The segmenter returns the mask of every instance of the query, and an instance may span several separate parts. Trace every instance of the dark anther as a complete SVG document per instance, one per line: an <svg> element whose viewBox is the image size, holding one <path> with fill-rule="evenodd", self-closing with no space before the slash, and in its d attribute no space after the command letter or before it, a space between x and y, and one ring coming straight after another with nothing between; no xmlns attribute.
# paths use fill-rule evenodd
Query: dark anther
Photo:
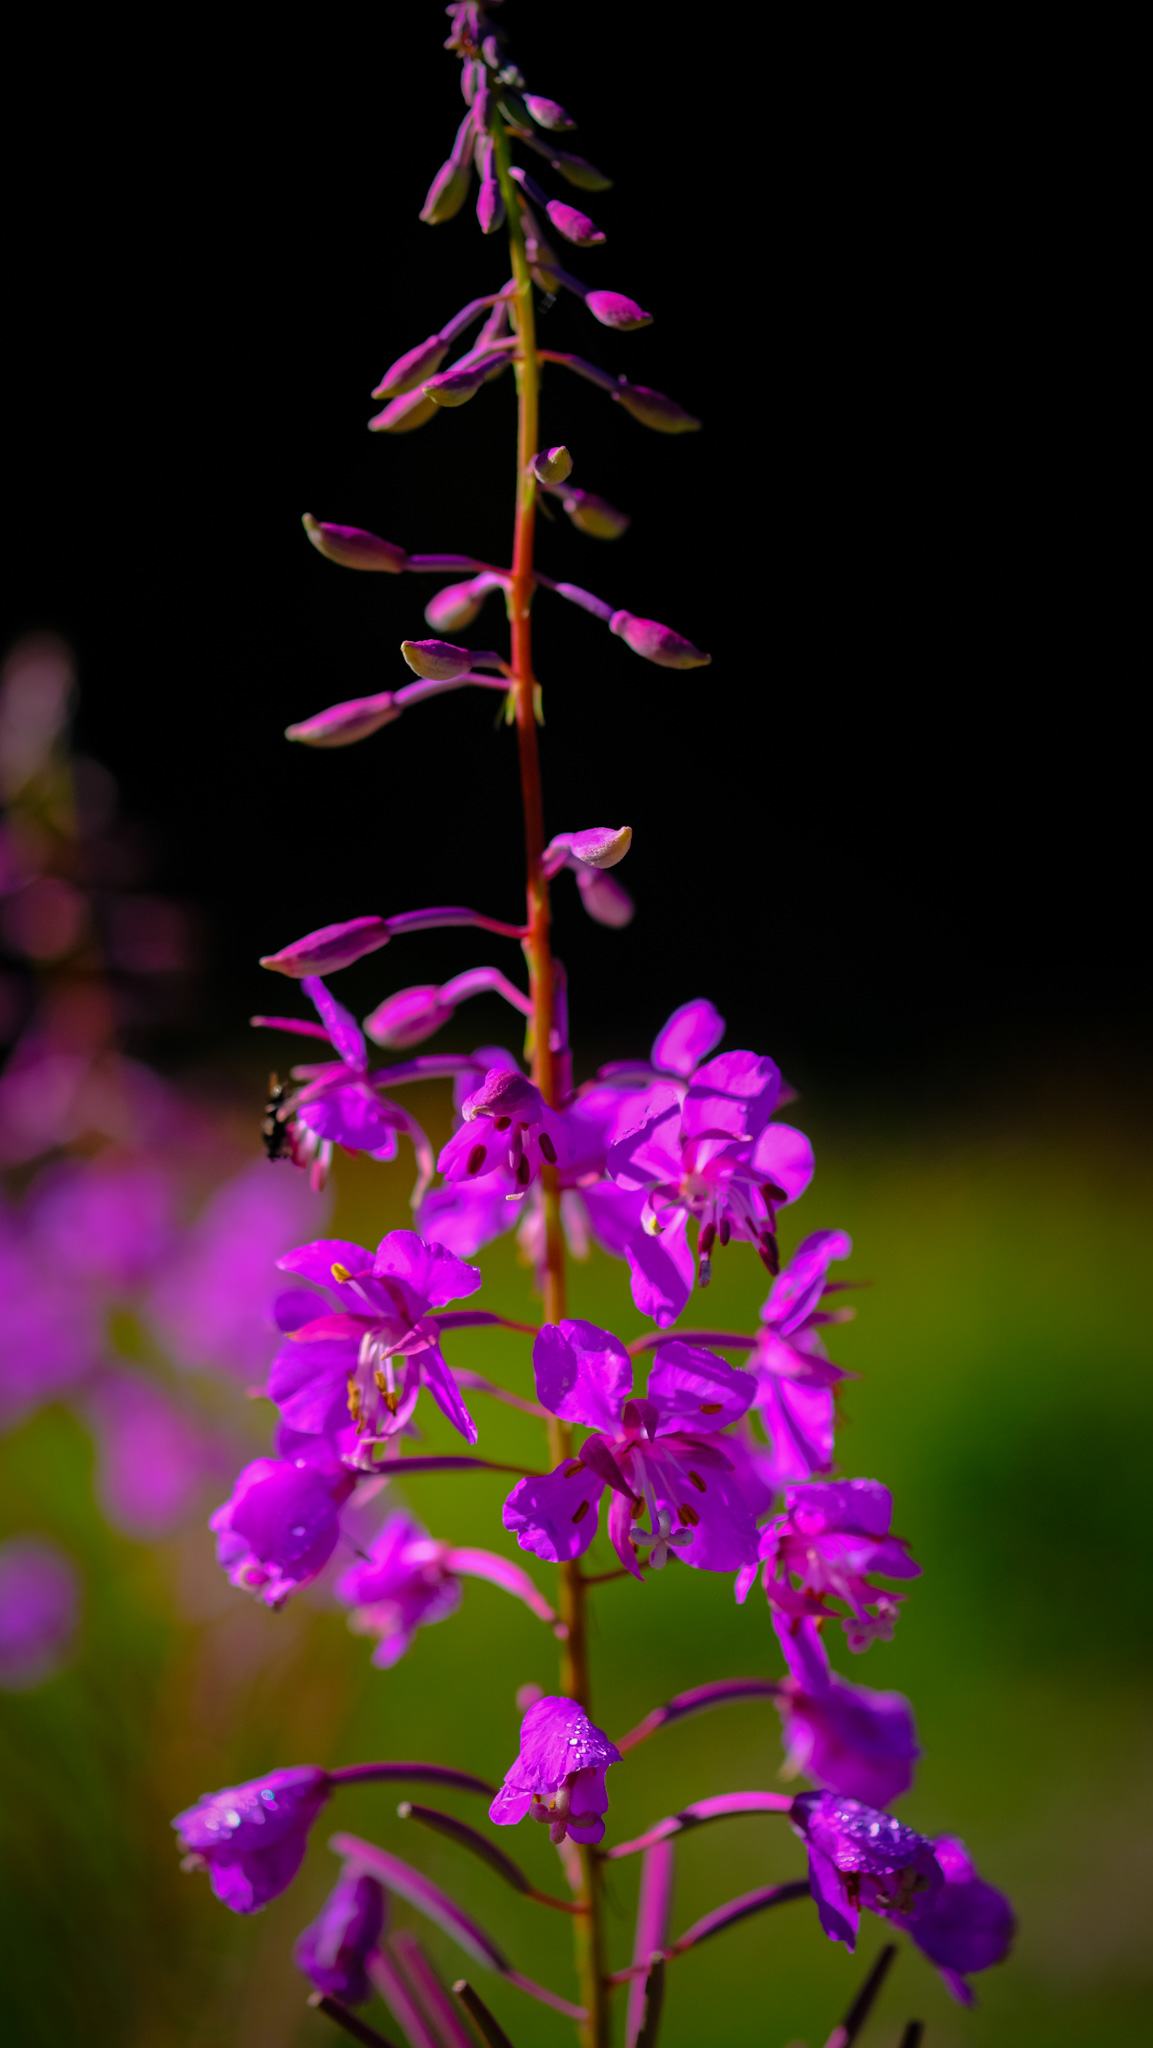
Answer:
<svg viewBox="0 0 1153 2048"><path fill-rule="evenodd" d="M553 1142L547 1133L541 1132L538 1140L541 1153L550 1165L555 1165L557 1161L557 1152Z"/></svg>

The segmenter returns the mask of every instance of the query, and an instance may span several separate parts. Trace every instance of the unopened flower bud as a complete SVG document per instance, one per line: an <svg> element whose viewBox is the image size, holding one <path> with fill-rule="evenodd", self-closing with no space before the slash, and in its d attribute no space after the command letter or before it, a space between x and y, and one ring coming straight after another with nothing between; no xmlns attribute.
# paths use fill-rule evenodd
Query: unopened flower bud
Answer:
<svg viewBox="0 0 1153 2048"><path fill-rule="evenodd" d="M569 184L579 189L594 191L611 189L612 180L593 165L577 155L559 151L550 156L551 167Z"/></svg>
<svg viewBox="0 0 1153 2048"><path fill-rule="evenodd" d="M311 542L322 555L340 565L356 569L397 573L404 570L408 558L405 550L365 530L315 520L311 515L303 515L303 526Z"/></svg>
<svg viewBox="0 0 1153 2048"><path fill-rule="evenodd" d="M524 103L533 121L540 127L549 131L571 130L577 125L562 106L554 100L534 94L525 94Z"/></svg>
<svg viewBox="0 0 1153 2048"><path fill-rule="evenodd" d="M473 115L471 109L458 128L452 153L436 174L421 210L420 218L428 224L440 224L454 217L461 210L468 193L472 172L472 148L474 133Z"/></svg>
<svg viewBox="0 0 1153 2048"><path fill-rule="evenodd" d="M421 220L428 224L440 225L454 217L461 209L467 196L471 180L472 170L470 159L466 158L460 163L450 159L443 164L433 180L420 213Z"/></svg>
<svg viewBox="0 0 1153 2048"><path fill-rule="evenodd" d="M402 707L397 706L392 691L346 701L330 707L306 720L288 727L284 736L292 741L323 748L343 747L359 741L401 716Z"/></svg>
<svg viewBox="0 0 1153 2048"><path fill-rule="evenodd" d="M447 586L432 597L425 606L425 618L428 624L442 631L459 631L471 625L479 614L485 598L494 586L494 580L485 575Z"/></svg>
<svg viewBox="0 0 1153 2048"><path fill-rule="evenodd" d="M587 828L572 835L569 842L570 853L580 862L590 867L603 870L614 866L625 857L631 846L633 836L631 827L623 826L619 828L599 827Z"/></svg>
<svg viewBox="0 0 1153 2048"><path fill-rule="evenodd" d="M485 138L480 169L480 186L476 209L478 222L484 235L488 235L496 231L502 226L505 216L504 199L495 168L494 148L491 138Z"/></svg>
<svg viewBox="0 0 1153 2048"><path fill-rule="evenodd" d="M532 457L531 468L538 481L546 485L562 484L571 475L573 463L570 451L563 445L557 445Z"/></svg>
<svg viewBox="0 0 1153 2048"><path fill-rule="evenodd" d="M422 1042L440 1030L455 1015L455 1006L442 1001L440 988L434 984L408 987L385 999L364 1021L364 1030L377 1045L390 1050L402 1050Z"/></svg>
<svg viewBox="0 0 1153 2048"><path fill-rule="evenodd" d="M701 422L668 396L656 390L631 383L622 378L614 394L618 403L643 424L656 431L673 434L699 430Z"/></svg>
<svg viewBox="0 0 1153 2048"><path fill-rule="evenodd" d="M616 878L595 868L581 867L574 873L584 908L595 921L609 928L622 929L631 922L635 912L633 900Z"/></svg>
<svg viewBox="0 0 1153 2048"><path fill-rule="evenodd" d="M610 540L620 537L630 527L630 518L603 498L593 493L574 490L562 496L563 509L575 527L593 537Z"/></svg>
<svg viewBox="0 0 1153 2048"><path fill-rule="evenodd" d="M689 669L710 664L711 656L700 651L689 640L657 621L638 617L625 610L617 610L609 621L610 630L622 638L634 652L657 665L674 669Z"/></svg>
<svg viewBox="0 0 1153 2048"><path fill-rule="evenodd" d="M438 639L417 641L406 640L401 643L401 652L408 666L422 679L440 681L453 680L469 672L477 658L472 650Z"/></svg>
<svg viewBox="0 0 1153 2048"><path fill-rule="evenodd" d="M392 937L388 921L378 916L368 916L317 929L273 955L261 957L260 965L295 979L334 972L383 947Z"/></svg>
<svg viewBox="0 0 1153 2048"><path fill-rule="evenodd" d="M392 398L414 390L437 371L448 352L449 343L439 334L434 334L396 360L386 371L371 395L375 398Z"/></svg>
<svg viewBox="0 0 1153 2048"><path fill-rule="evenodd" d="M424 394L436 406L454 409L470 401L489 378L507 368L510 358L507 351L501 350L464 361L430 380L423 387Z"/></svg>
<svg viewBox="0 0 1153 2048"><path fill-rule="evenodd" d="M392 399L379 414L368 421L369 431L403 433L421 426L436 415L437 406L422 390L417 389Z"/></svg>
<svg viewBox="0 0 1153 2048"><path fill-rule="evenodd" d="M600 323L615 330L632 331L651 324L652 316L641 308L636 302L624 295L611 291L595 290L585 294L585 303L588 309Z"/></svg>
<svg viewBox="0 0 1153 2048"><path fill-rule="evenodd" d="M605 235L588 216L578 209L562 201L550 200L545 204L549 220L558 233L579 247L590 247L603 244L606 239Z"/></svg>

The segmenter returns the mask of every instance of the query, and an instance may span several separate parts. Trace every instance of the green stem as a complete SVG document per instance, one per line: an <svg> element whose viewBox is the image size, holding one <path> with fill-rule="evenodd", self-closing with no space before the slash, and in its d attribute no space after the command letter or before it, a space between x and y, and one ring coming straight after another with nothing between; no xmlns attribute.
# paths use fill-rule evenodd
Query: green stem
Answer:
<svg viewBox="0 0 1153 2048"><path fill-rule="evenodd" d="M495 136L497 166L508 220L514 285L512 311L519 342L515 372L518 398L517 489L512 568L507 598L511 633L511 674L524 818L527 886L525 951L530 982L532 1077L547 1101L555 1106L557 1087L553 1042L554 972L551 948L549 886L542 867L545 844L531 617L537 488L530 461L540 448L539 415L541 368L536 340L533 289L519 211L519 190L509 174L508 136L500 127ZM581 1885L577 1900L585 1910L574 1918L574 1939L581 2001L590 2015L581 2027L581 2048L609 2048L609 1991L603 1929L600 1862L588 1845L580 1847ZM584 1584L578 1564L561 1564L558 1610L568 1630L562 1653L561 1690L590 1711L590 1687ZM541 1180L545 1225L544 1292L546 1322L556 1322L565 1315L565 1249L555 1171L546 1170ZM571 1431L553 1417L549 1424L550 1455L555 1466L571 1455Z"/></svg>

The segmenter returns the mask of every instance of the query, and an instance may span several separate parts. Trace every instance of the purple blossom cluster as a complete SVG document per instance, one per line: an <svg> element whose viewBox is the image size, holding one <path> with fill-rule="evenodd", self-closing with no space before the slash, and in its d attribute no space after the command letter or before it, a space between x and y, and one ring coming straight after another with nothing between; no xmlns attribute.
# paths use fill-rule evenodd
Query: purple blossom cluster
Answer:
<svg viewBox="0 0 1153 2048"><path fill-rule="evenodd" d="M518 391L520 465L512 563L418 553L355 528L305 520L319 553L357 572L452 575L425 608L432 637L401 642L410 680L373 698L334 705L288 727L293 742L335 748L369 741L419 703L473 687L502 692L516 733L529 859L523 922L456 905L345 918L282 946L261 964L298 984L314 1015L260 1015L256 1024L312 1041L320 1057L291 1067L266 1111L265 1148L321 1189L341 1151L386 1161L412 1148L414 1228L390 1228L374 1247L316 1233L278 1253L281 1287L263 1390L277 1415L268 1454L249 1463L211 1519L221 1565L236 1586L275 1608L331 1570L334 1594L384 1670L412 1651L418 1630L457 1611L465 1578L481 1577L523 1603L560 1643L560 1691L523 1696L519 1743L499 1790L447 1765L393 1763L283 1769L200 1801L175 1821L182 1845L232 1910L251 1913L288 1887L311 1829L337 1789L405 1775L486 1795L495 1827L540 1821L557 1853L569 1898L550 1898L486 1832L450 1812L404 1802L400 1815L439 1832L529 1899L564 1908L578 1926L579 2005L525 1978L453 1898L386 1848L338 1834L342 1871L323 1913L300 1937L295 1955L327 2010L379 1993L411 2043L461 2040L414 1959L386 1931L394 1896L446 1929L472 1958L576 2021L586 2048L607 2048L613 1986L627 1983L629 2048L654 2041L665 1963L734 1921L804 1894L830 1939L852 1951L863 1908L903 1930L966 2002L970 1977L1008 1952L1013 1914L955 1838L923 1836L887 1809L911 1789L919 1747L909 1702L842 1677L828 1654L840 1633L854 1655L891 1636L916 1565L880 1481L843 1476L836 1390L846 1374L825 1352L826 1332L848 1316L837 1272L853 1248L842 1229L814 1229L783 1259L779 1231L814 1176L810 1140L782 1114L794 1096L765 1052L724 1046L725 1020L706 998L681 1003L656 1034L648 1059L621 1059L577 1081L569 1036L567 980L551 949L549 884L569 872L591 917L619 930L634 910L614 871L629 851L628 827L592 826L544 838L530 609L538 594L573 603L644 659L675 672L709 659L679 633L539 570L533 546L537 506L551 495L578 531L608 541L628 523L610 504L574 485L568 448L542 445L537 407L546 364L582 375L649 428L679 434L698 424L670 398L536 343L534 291L575 298L600 326L625 333L651 318L626 294L585 286L556 242L592 252L607 239L590 216L537 181L548 173L582 194L608 187L603 174L560 142L574 124L559 103L530 92L487 8L466 0L448 9L466 110L421 216L438 226L474 200L482 233L508 232L510 278L397 358L379 382L374 432L408 432L473 399L511 369ZM717 1576L742 1603L759 1581L766 1602L758 1637L776 1675L701 1683L613 1741L590 1717L588 1605L602 1580L630 1580L629 1598L677 1602L678 1565ZM761 1698L779 1714L786 1767L814 1789L713 1791L628 1843L611 1840L607 1773L665 1724L738 1697ZM807 1853L808 1878L729 1902L670 1942L671 1842L686 1829L747 1813L786 1816ZM551 1599L507 1552L457 1548L418 1525L395 1497L407 1471L452 1475L483 1467L512 1473L493 1546L504 1536L558 1574ZM362 1023L331 993L331 978L430 927L481 932L513 951L440 984L387 988ZM699 1306L717 1259L753 1256L769 1281L755 1331L708 1329ZM478 1256L503 1233L515 1231L544 1298L539 1324L515 1323L490 1302ZM636 1853L644 1857L633 1964L609 1970L601 1908L606 1863ZM493 1459L469 1398L477 1391L539 1416L549 1448L534 1470ZM501 1047L420 1052L479 994L500 999L526 1029L524 1059ZM621 1335L568 1314L565 1270L596 1247L620 1272ZM399 1099L411 1082L451 1083L453 1130L438 1150ZM462 1364L457 1333L478 1326L497 1336L512 1384L481 1381ZM509 655L459 644L492 595L502 594L511 627ZM421 1434L435 1409L462 1440L459 1453L426 1452ZM468 1985L460 1995L489 2040L481 1997ZM581 1561L601 1542L608 1569L588 1573ZM530 1347L534 1400L518 1389Z"/></svg>

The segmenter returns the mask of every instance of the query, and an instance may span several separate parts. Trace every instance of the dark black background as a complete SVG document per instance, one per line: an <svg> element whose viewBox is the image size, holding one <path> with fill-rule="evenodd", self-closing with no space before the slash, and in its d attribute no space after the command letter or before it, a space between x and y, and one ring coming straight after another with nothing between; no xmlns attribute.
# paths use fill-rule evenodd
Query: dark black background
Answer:
<svg viewBox="0 0 1153 2048"><path fill-rule="evenodd" d="M1078 557L1070 423L1080 403L1046 268L1060 231L1033 148L1025 55L932 31L814 22L803 34L731 7L684 19L598 0L562 9L521 1L503 14L531 88L561 98L582 122L572 143L615 175L614 191L581 198L610 236L573 266L653 309L652 329L614 338L568 299L545 315L545 338L673 393L707 422L697 437L655 436L560 371L547 379L544 436L574 449L577 480L633 512L633 530L610 547L555 524L541 535L542 564L710 647L713 667L685 675L653 669L577 611L538 606L549 828L628 820L637 838L625 871L640 911L627 937L587 925L566 882L556 892L578 1037L598 1053L638 1049L673 1003L708 990L729 1014L736 1040L770 1047L799 1078L950 1093L1035 1064L1088 1074L1130 1059L1141 1020L1142 949L1127 896L1139 825L1113 661L1095 637ZM512 380L406 438L368 436L369 392L388 362L505 273L468 212L435 231L416 216L463 109L438 4L414 0L372 12L340 9L237 26L221 13L145 32L101 27L34 46L13 87L18 135L4 634L51 623L73 637L81 660L83 743L119 773L128 807L150 825L160 884L200 905L209 948L195 1030L215 1039L271 993L254 959L319 923L459 899L515 917L521 857L514 746L480 693L434 704L359 749L319 755L281 741L288 720L404 679L396 643L420 632L426 579L355 576L319 559L299 530L301 512L369 527L411 548L506 552L513 480ZM455 933L414 940L344 980L354 1003L487 957Z"/></svg>

